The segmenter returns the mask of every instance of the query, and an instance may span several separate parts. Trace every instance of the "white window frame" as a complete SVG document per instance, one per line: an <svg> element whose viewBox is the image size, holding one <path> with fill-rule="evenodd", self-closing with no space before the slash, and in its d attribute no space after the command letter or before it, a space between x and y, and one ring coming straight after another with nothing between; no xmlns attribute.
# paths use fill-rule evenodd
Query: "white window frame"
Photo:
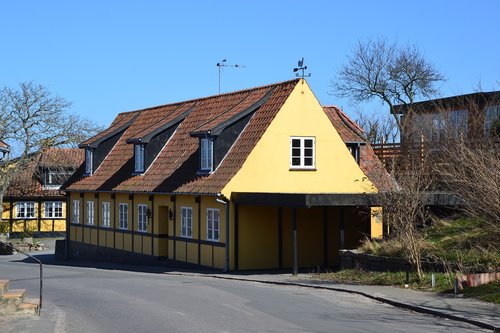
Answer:
<svg viewBox="0 0 500 333"><path fill-rule="evenodd" d="M181 237L192 238L192 207L181 207Z"/></svg>
<svg viewBox="0 0 500 333"><path fill-rule="evenodd" d="M315 154L316 148L315 137L305 136L291 136L290 139L290 169L309 170L314 170L316 167L315 161L316 163ZM312 147L306 147L306 141L312 141ZM312 156L306 156L306 152L309 150L312 150ZM299 142L299 146L294 146L295 141ZM309 166L308 160L311 159L311 163Z"/></svg>
<svg viewBox="0 0 500 333"><path fill-rule="evenodd" d="M142 232L146 232L147 230L147 212L148 206L145 204L138 204L138 210L137 208L138 216L138 231Z"/></svg>
<svg viewBox="0 0 500 333"><path fill-rule="evenodd" d="M36 217L36 215L35 202L26 201L24 202L17 202L15 203L16 207L16 219L32 219Z"/></svg>
<svg viewBox="0 0 500 333"><path fill-rule="evenodd" d="M202 138L200 141L200 170L203 171L209 172L213 171L213 140L209 138Z"/></svg>
<svg viewBox="0 0 500 333"><path fill-rule="evenodd" d="M220 237L220 210L218 209L211 208L207 208L206 214L207 230L207 240L212 241L219 241Z"/></svg>
<svg viewBox="0 0 500 333"><path fill-rule="evenodd" d="M110 203L108 202L102 202L102 226L105 227L110 227Z"/></svg>
<svg viewBox="0 0 500 333"><path fill-rule="evenodd" d="M61 201L53 201L49 202L45 202L45 206L44 215L45 218L63 218L63 205Z"/></svg>
<svg viewBox="0 0 500 333"><path fill-rule="evenodd" d="M92 175L93 171L93 149L91 148L86 148L85 151L85 174L88 175Z"/></svg>
<svg viewBox="0 0 500 333"><path fill-rule="evenodd" d="M95 221L95 217L94 212L95 214L94 205L94 201L87 201L86 204L87 211L86 222L87 225L94 225Z"/></svg>
<svg viewBox="0 0 500 333"><path fill-rule="evenodd" d="M135 144L134 148L135 162L135 173L143 173L145 170L145 145L143 144Z"/></svg>
<svg viewBox="0 0 500 333"><path fill-rule="evenodd" d="M124 230L128 229L128 204L126 203L120 203L119 206L119 228Z"/></svg>
<svg viewBox="0 0 500 333"><path fill-rule="evenodd" d="M73 200L73 210L72 219L72 223L77 224L81 223L80 222L80 200Z"/></svg>

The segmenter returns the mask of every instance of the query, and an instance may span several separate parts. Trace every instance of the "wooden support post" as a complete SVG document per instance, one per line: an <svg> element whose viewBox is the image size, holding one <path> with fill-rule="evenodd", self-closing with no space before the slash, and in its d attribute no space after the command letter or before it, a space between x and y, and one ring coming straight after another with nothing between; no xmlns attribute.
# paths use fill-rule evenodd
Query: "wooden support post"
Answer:
<svg viewBox="0 0 500 333"><path fill-rule="evenodd" d="M297 208L293 207L291 217L292 221L292 252L293 270L292 274L295 276L298 275L298 258L297 237L297 226L296 213L296 209Z"/></svg>

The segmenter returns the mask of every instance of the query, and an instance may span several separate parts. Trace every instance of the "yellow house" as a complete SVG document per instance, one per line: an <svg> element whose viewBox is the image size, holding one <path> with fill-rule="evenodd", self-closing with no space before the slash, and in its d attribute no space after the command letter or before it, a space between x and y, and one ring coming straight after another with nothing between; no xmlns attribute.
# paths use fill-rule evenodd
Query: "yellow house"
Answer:
<svg viewBox="0 0 500 333"><path fill-rule="evenodd" d="M40 235L64 236L66 229L66 204L65 193L60 190L62 183L83 163L83 154L79 149L71 148L50 148L36 155L32 161L12 179L3 198L2 223L7 231L15 236L26 231Z"/></svg>
<svg viewBox="0 0 500 333"><path fill-rule="evenodd" d="M387 174L365 141L362 131L335 107L321 107L304 78L276 84L119 114L109 128L79 146L85 150L85 162L65 185L68 197L67 255L108 260L139 261L164 260L173 264L197 265L230 270L294 268L337 266L339 249L353 247L366 235L379 238L382 232L380 213L376 207L376 193L386 182Z"/></svg>

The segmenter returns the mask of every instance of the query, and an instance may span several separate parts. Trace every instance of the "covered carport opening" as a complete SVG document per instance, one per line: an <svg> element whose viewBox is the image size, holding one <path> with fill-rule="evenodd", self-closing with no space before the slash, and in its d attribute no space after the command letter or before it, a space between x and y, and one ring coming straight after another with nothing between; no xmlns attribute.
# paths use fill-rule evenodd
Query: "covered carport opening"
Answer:
<svg viewBox="0 0 500 333"><path fill-rule="evenodd" d="M269 269L291 269L295 275L299 269L335 268L339 263L339 249L355 248L365 236L371 234L371 224L370 207L377 206L377 194L349 194L247 193L232 193L231 200L234 210L234 241L233 254L235 270Z"/></svg>

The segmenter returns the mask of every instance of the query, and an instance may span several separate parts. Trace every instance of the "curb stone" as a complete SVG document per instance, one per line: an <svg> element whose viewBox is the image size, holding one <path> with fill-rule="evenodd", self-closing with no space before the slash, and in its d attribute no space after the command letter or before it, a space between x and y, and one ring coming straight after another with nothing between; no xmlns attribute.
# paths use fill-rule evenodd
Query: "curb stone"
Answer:
<svg viewBox="0 0 500 333"><path fill-rule="evenodd" d="M204 276L218 279L253 282L258 283L284 286L289 285L315 289L329 290L333 291L359 295L384 303L400 308L411 310L420 313L427 314L452 320L464 322L482 328L491 330L495 333L500 333L500 326L496 326L480 321L455 315L432 309L392 300L384 297L372 295L364 292L349 289L314 285L310 284L291 282L272 281L264 280L250 279L233 277L216 275L195 275L198 276ZM170 272L166 274L179 275L187 275L196 276L188 273L174 273Z"/></svg>

